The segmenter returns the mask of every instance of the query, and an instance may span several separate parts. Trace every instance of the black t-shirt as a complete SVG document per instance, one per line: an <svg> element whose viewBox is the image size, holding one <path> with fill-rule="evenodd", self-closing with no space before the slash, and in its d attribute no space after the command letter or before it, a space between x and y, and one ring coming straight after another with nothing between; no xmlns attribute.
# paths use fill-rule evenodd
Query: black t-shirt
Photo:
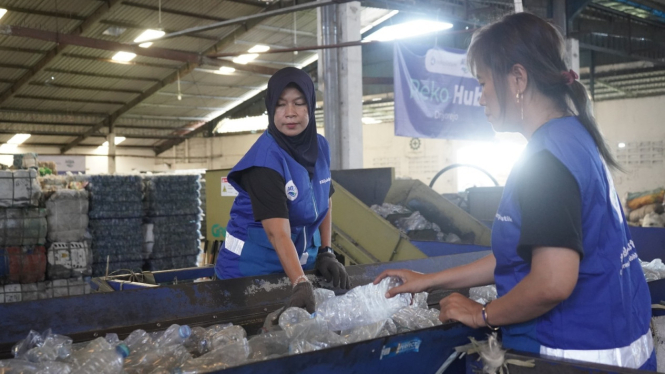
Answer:
<svg viewBox="0 0 665 374"><path fill-rule="evenodd" d="M285 191L286 182L282 175L272 169L264 167L252 167L245 170L237 177L241 186L248 194L250 198L255 221L261 221L265 219L276 218L289 218L289 213ZM329 196L333 196L334 188L331 181L330 192Z"/></svg>
<svg viewBox="0 0 665 374"><path fill-rule="evenodd" d="M517 188L517 195L520 207L522 221L521 232L517 252L520 257L530 262L533 249L537 247L560 247L569 248L579 253L581 259L584 254L583 245L581 196L578 184L570 171L549 151L545 150L535 154L525 164L518 175Z"/></svg>

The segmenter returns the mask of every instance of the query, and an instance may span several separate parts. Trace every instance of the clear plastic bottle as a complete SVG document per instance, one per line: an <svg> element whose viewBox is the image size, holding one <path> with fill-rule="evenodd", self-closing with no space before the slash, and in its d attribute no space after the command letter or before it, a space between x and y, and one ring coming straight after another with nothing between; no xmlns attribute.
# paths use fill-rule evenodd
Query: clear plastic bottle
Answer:
<svg viewBox="0 0 665 374"><path fill-rule="evenodd" d="M159 347L163 347L176 344L180 344L184 343L191 334L191 328L186 325L181 325L173 324L160 336L155 341L155 345Z"/></svg>
<svg viewBox="0 0 665 374"><path fill-rule="evenodd" d="M413 297L409 294L401 294L391 298L384 297L387 291L402 284L401 280L396 277L386 277L378 285L370 284L354 288L344 295L328 299L316 308L316 316L327 322L329 330L334 331L349 330L355 327L371 324L389 318L397 311L410 305Z"/></svg>
<svg viewBox="0 0 665 374"><path fill-rule="evenodd" d="M69 356L66 360L67 362L72 364L73 367L77 367L90 356L104 352L113 350L113 346L108 343L104 337L99 337L88 343L85 347L84 347L76 351Z"/></svg>
<svg viewBox="0 0 665 374"><path fill-rule="evenodd" d="M129 349L125 344L120 344L113 350L108 350L88 355L85 359L81 360L71 373L73 374L118 374L122 372L124 359L130 354Z"/></svg>
<svg viewBox="0 0 665 374"><path fill-rule="evenodd" d="M152 343L152 339L150 335L146 331L139 329L132 331L123 342L132 352L142 346L148 345Z"/></svg>
<svg viewBox="0 0 665 374"><path fill-rule="evenodd" d="M180 367L174 370L174 374L198 374L216 371L239 365L246 362L250 351L248 343L246 339L242 339L241 341L215 349L197 358L189 360Z"/></svg>
<svg viewBox="0 0 665 374"><path fill-rule="evenodd" d="M210 340L210 349L213 350L241 341L246 338L247 335L245 330L240 326L234 325L220 331L213 335Z"/></svg>
<svg viewBox="0 0 665 374"><path fill-rule="evenodd" d="M295 307L290 307L281 314L279 318L279 326L284 330L288 329L293 325L306 321L312 318L310 314L305 310L301 308Z"/></svg>
<svg viewBox="0 0 665 374"><path fill-rule="evenodd" d="M315 302L315 307L317 307L322 303L327 300L333 297L335 297L335 295L334 291L322 288L318 288L314 290Z"/></svg>

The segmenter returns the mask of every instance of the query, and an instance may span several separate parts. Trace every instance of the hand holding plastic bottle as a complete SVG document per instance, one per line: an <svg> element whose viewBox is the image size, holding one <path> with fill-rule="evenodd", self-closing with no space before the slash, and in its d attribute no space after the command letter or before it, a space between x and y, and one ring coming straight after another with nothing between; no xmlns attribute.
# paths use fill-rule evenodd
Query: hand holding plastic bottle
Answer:
<svg viewBox="0 0 665 374"><path fill-rule="evenodd" d="M402 293L410 293L414 294L420 292L427 291L432 287L429 275L405 269L389 269L381 273L373 282L375 285L380 283L385 278L391 276L400 278L403 283L402 285L389 289L386 295L387 298L391 298Z"/></svg>

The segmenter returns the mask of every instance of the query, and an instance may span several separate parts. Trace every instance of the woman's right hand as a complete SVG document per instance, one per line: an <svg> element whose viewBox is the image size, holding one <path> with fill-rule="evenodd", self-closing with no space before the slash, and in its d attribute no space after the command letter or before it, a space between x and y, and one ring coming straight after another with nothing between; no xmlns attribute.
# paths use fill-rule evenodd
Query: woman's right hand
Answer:
<svg viewBox="0 0 665 374"><path fill-rule="evenodd" d="M429 275L405 269L391 269L383 271L372 283L377 284L386 277L392 276L400 278L403 283L401 286L395 287L389 290L386 295L387 298L391 298L402 293L419 293L427 290L431 287Z"/></svg>

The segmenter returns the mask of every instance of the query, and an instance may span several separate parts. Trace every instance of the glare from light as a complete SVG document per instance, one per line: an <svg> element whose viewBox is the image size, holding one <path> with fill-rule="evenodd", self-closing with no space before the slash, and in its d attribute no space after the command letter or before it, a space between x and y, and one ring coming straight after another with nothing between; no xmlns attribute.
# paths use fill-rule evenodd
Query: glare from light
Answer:
<svg viewBox="0 0 665 374"><path fill-rule="evenodd" d="M266 52L270 50L270 47L266 45L258 44L256 45L248 50L249 51L247 52L252 54Z"/></svg>
<svg viewBox="0 0 665 374"><path fill-rule="evenodd" d="M138 43L146 41L150 41L158 39L165 35L165 31L151 29L147 29L142 33L135 39L134 40L135 43Z"/></svg>
<svg viewBox="0 0 665 374"><path fill-rule="evenodd" d="M10 139L7 142L7 144L19 145L23 143L29 138L32 136L29 134L25 134L21 133L15 135Z"/></svg>
<svg viewBox="0 0 665 374"><path fill-rule="evenodd" d="M626 144L622 142L620 142L619 144L618 142L618 147L621 148L625 148L626 146Z"/></svg>
<svg viewBox="0 0 665 374"><path fill-rule="evenodd" d="M257 116L234 119L225 119L221 121L218 125L217 132L222 133L232 133L265 130L268 126L268 115L260 115L262 116Z"/></svg>
<svg viewBox="0 0 665 374"><path fill-rule="evenodd" d="M1 8L0 9L0 18L1 18L7 13L7 9Z"/></svg>
<svg viewBox="0 0 665 374"><path fill-rule="evenodd" d="M361 32L361 35L379 25L399 13L399 11L398 10L394 10L389 12L383 16L361 29L360 34Z"/></svg>
<svg viewBox="0 0 665 374"><path fill-rule="evenodd" d="M457 163L474 165L483 169L492 175L502 185L504 185L513 166L519 158L526 145L526 140L522 139L518 142L509 141L487 142L469 142L458 150L456 156ZM464 191L470 187L479 187L494 186L493 182L484 173L472 168L463 167L458 169L456 173L457 183L457 191Z"/></svg>
<svg viewBox="0 0 665 374"><path fill-rule="evenodd" d="M219 71L220 74L228 75L234 73L236 69L232 67L230 67L224 66L220 68Z"/></svg>
<svg viewBox="0 0 665 374"><path fill-rule="evenodd" d="M13 154L18 153L18 148L16 144L4 144L0 145L0 153L8 153Z"/></svg>
<svg viewBox="0 0 665 374"><path fill-rule="evenodd" d="M139 44L139 47L144 48L148 48L154 43L152 42L147 42Z"/></svg>
<svg viewBox="0 0 665 374"><path fill-rule="evenodd" d="M362 123L365 124L377 124L382 122L383 121L370 117L363 117L362 119Z"/></svg>
<svg viewBox="0 0 665 374"><path fill-rule="evenodd" d="M234 63L243 64L243 65L254 60L255 59L260 55L254 53L252 54L245 54L235 57L233 60Z"/></svg>
<svg viewBox="0 0 665 374"><path fill-rule="evenodd" d="M121 51L121 52L116 53L112 58L112 60L122 62L128 62L135 58L136 54L134 53Z"/></svg>
<svg viewBox="0 0 665 374"><path fill-rule="evenodd" d="M449 29L453 27L452 23L423 20L417 20L394 25L386 26L366 37L363 41L389 41L399 39L403 39Z"/></svg>
<svg viewBox="0 0 665 374"><path fill-rule="evenodd" d="M115 146L121 143L126 140L126 137L121 136L116 136L114 139ZM106 141L99 146L101 148L107 148L109 144L108 141Z"/></svg>

